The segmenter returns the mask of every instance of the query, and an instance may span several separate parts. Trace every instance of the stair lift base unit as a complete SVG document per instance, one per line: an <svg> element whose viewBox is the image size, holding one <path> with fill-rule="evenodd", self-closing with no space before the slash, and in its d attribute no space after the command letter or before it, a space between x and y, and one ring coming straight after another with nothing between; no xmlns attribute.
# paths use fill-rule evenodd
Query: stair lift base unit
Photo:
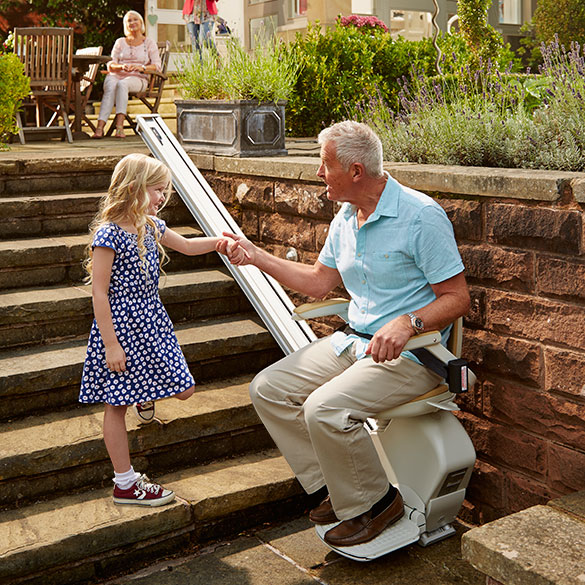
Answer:
<svg viewBox="0 0 585 585"><path fill-rule="evenodd" d="M441 411L416 417L395 418L383 429L377 429L375 421L369 421L367 426L389 481L399 489L405 502L405 514L401 520L390 526L381 534L370 542L348 547L334 547L327 545L341 555L360 561L369 561L416 542L425 547L456 533L450 523L454 521L462 505L475 461L475 451L469 437L456 417L451 412ZM325 526L316 525L316 532L323 542L325 533L336 524Z"/></svg>

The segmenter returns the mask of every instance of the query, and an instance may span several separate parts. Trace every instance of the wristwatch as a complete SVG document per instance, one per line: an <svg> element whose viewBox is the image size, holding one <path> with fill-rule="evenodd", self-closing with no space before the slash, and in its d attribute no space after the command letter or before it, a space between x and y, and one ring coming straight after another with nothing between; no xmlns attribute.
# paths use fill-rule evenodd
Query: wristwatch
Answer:
<svg viewBox="0 0 585 585"><path fill-rule="evenodd" d="M146 69L145 65L142 65L142 72L145 73Z"/></svg>
<svg viewBox="0 0 585 585"><path fill-rule="evenodd" d="M425 328L423 320L420 317L413 313L409 312L407 315L410 319L411 325L416 335L423 333Z"/></svg>

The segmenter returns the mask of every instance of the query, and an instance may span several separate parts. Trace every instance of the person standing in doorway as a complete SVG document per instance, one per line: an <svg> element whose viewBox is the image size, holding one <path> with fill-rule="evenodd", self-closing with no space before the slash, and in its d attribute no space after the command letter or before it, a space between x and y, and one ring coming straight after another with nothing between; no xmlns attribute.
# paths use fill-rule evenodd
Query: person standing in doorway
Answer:
<svg viewBox="0 0 585 585"><path fill-rule="evenodd" d="M185 0L182 13L190 36L193 49L201 53L202 46L215 49L213 37L213 28L216 16L218 12L216 0Z"/></svg>

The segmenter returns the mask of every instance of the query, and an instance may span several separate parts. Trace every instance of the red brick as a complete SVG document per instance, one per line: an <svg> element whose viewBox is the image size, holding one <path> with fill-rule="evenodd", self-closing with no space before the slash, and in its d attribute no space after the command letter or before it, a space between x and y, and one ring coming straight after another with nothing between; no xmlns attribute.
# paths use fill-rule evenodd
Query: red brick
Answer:
<svg viewBox="0 0 585 585"><path fill-rule="evenodd" d="M235 191L233 178L228 178L215 175L211 175L207 174L205 178L214 192L225 205L232 205L235 201Z"/></svg>
<svg viewBox="0 0 585 585"><path fill-rule="evenodd" d="M437 199L437 201L444 209L453 225L455 236L458 242L468 240L476 241L482 239L482 226L481 203L474 201L451 199Z"/></svg>
<svg viewBox="0 0 585 585"><path fill-rule="evenodd" d="M531 432L543 438L552 440L565 445L585 450L585 405L563 400L549 394L506 381L498 380L484 383L484 409L486 416L497 421Z"/></svg>
<svg viewBox="0 0 585 585"><path fill-rule="evenodd" d="M263 242L270 243L276 243L283 246L299 248L311 251L315 251L315 233L311 222L292 216L284 216L276 214L260 214L260 238Z"/></svg>
<svg viewBox="0 0 585 585"><path fill-rule="evenodd" d="M260 181L247 177L243 180L235 182L235 197L239 205L244 208L252 208L261 211L274 211L274 196L273 183L266 181Z"/></svg>
<svg viewBox="0 0 585 585"><path fill-rule="evenodd" d="M585 337L582 333L585 329L585 312L581 306L510 293L499 292L491 290L487 293L486 304L487 313L486 328L502 334L507 334L548 343L557 343L585 350Z"/></svg>
<svg viewBox="0 0 585 585"><path fill-rule="evenodd" d="M515 247L543 250L550 252L569 254L581 254L583 237L582 216L581 211L536 207L529 207L517 204L506 204L496 203L487 205L486 214L486 234L488 241Z"/></svg>
<svg viewBox="0 0 585 585"><path fill-rule="evenodd" d="M333 217L333 203L327 199L326 191L323 185L310 185L299 183L295 184L291 183L284 183L280 182L275 184L274 194L276 211L280 213L294 214L302 217L306 217L324 219L330 221Z"/></svg>
<svg viewBox="0 0 585 585"><path fill-rule="evenodd" d="M324 245L329 229L330 222L324 223L318 222L314 222L315 233L316 239L316 248L319 252Z"/></svg>
<svg viewBox="0 0 585 585"><path fill-rule="evenodd" d="M545 389L551 391L574 395L582 398L585 397L585 354L564 350L560 350L552 348L546 348L544 353L545 367Z"/></svg>
<svg viewBox="0 0 585 585"><path fill-rule="evenodd" d="M544 505L552 498L558 494L552 492L544 482L535 480L512 472L506 474L507 488L507 509L511 514L536 505Z"/></svg>
<svg viewBox="0 0 585 585"><path fill-rule="evenodd" d="M471 301L471 306L469 311L465 318L465 323L466 327L471 326L481 328L485 327L486 321L486 297L488 293L486 289L478 286L471 285L469 289Z"/></svg>
<svg viewBox="0 0 585 585"><path fill-rule="evenodd" d="M466 330L464 335L462 355L472 363L472 369L475 364L480 372L484 370L494 372L501 376L508 376L527 382L540 384L542 373L541 369L542 355L541 345L533 342L501 336L490 332L478 330Z"/></svg>
<svg viewBox="0 0 585 585"><path fill-rule="evenodd" d="M536 436L511 428L495 424L489 426L486 457L492 462L515 470L544 478L546 474L548 442Z"/></svg>
<svg viewBox="0 0 585 585"><path fill-rule="evenodd" d="M478 513L478 522L483 523L492 521L506 514L505 475L503 471L487 463L478 460L474 469L466 495L467 499L477 507Z"/></svg>
<svg viewBox="0 0 585 585"><path fill-rule="evenodd" d="M466 277L471 281L487 286L493 286L527 292L533 291L535 287L534 266L534 252L513 251L485 244L480 246L460 245L459 249L466 269Z"/></svg>
<svg viewBox="0 0 585 585"><path fill-rule="evenodd" d="M245 235L250 239L256 242L259 238L259 223L257 213L253 211L249 210L244 210L242 213L242 221L241 228Z"/></svg>
<svg viewBox="0 0 585 585"><path fill-rule="evenodd" d="M549 476L548 483L551 488L563 494L583 490L585 486L585 453L555 444L551 444L549 456Z"/></svg>
<svg viewBox="0 0 585 585"><path fill-rule="evenodd" d="M579 299L585 299L585 264L572 260L565 260L549 257L538 257L537 262L537 291L544 294L558 296L564 296Z"/></svg>

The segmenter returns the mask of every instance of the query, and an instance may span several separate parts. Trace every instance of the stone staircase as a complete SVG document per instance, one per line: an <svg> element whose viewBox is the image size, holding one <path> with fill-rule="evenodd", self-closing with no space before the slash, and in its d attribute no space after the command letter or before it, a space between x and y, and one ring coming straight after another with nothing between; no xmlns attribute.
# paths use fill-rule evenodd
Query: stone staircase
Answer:
<svg viewBox="0 0 585 585"><path fill-rule="evenodd" d="M172 254L161 294L198 385L196 394L185 403L172 398L157 403L157 421L140 427L128 413L129 438L134 467L177 492L175 503L151 510L112 504L112 470L102 439L102 405L78 405L77 396L92 312L90 289L82 283L81 263L87 241L88 224L108 183L115 159L86 157L60 172L47 161L30 165L33 170L0 177L0 465L0 584L90 584L196 547L212 539L224 538L259 523L298 515L308 503L287 465L277 452L249 402L247 386L254 374L282 354L215 253L191 258ZM161 215L178 231L193 238L202 235L178 197Z"/></svg>

